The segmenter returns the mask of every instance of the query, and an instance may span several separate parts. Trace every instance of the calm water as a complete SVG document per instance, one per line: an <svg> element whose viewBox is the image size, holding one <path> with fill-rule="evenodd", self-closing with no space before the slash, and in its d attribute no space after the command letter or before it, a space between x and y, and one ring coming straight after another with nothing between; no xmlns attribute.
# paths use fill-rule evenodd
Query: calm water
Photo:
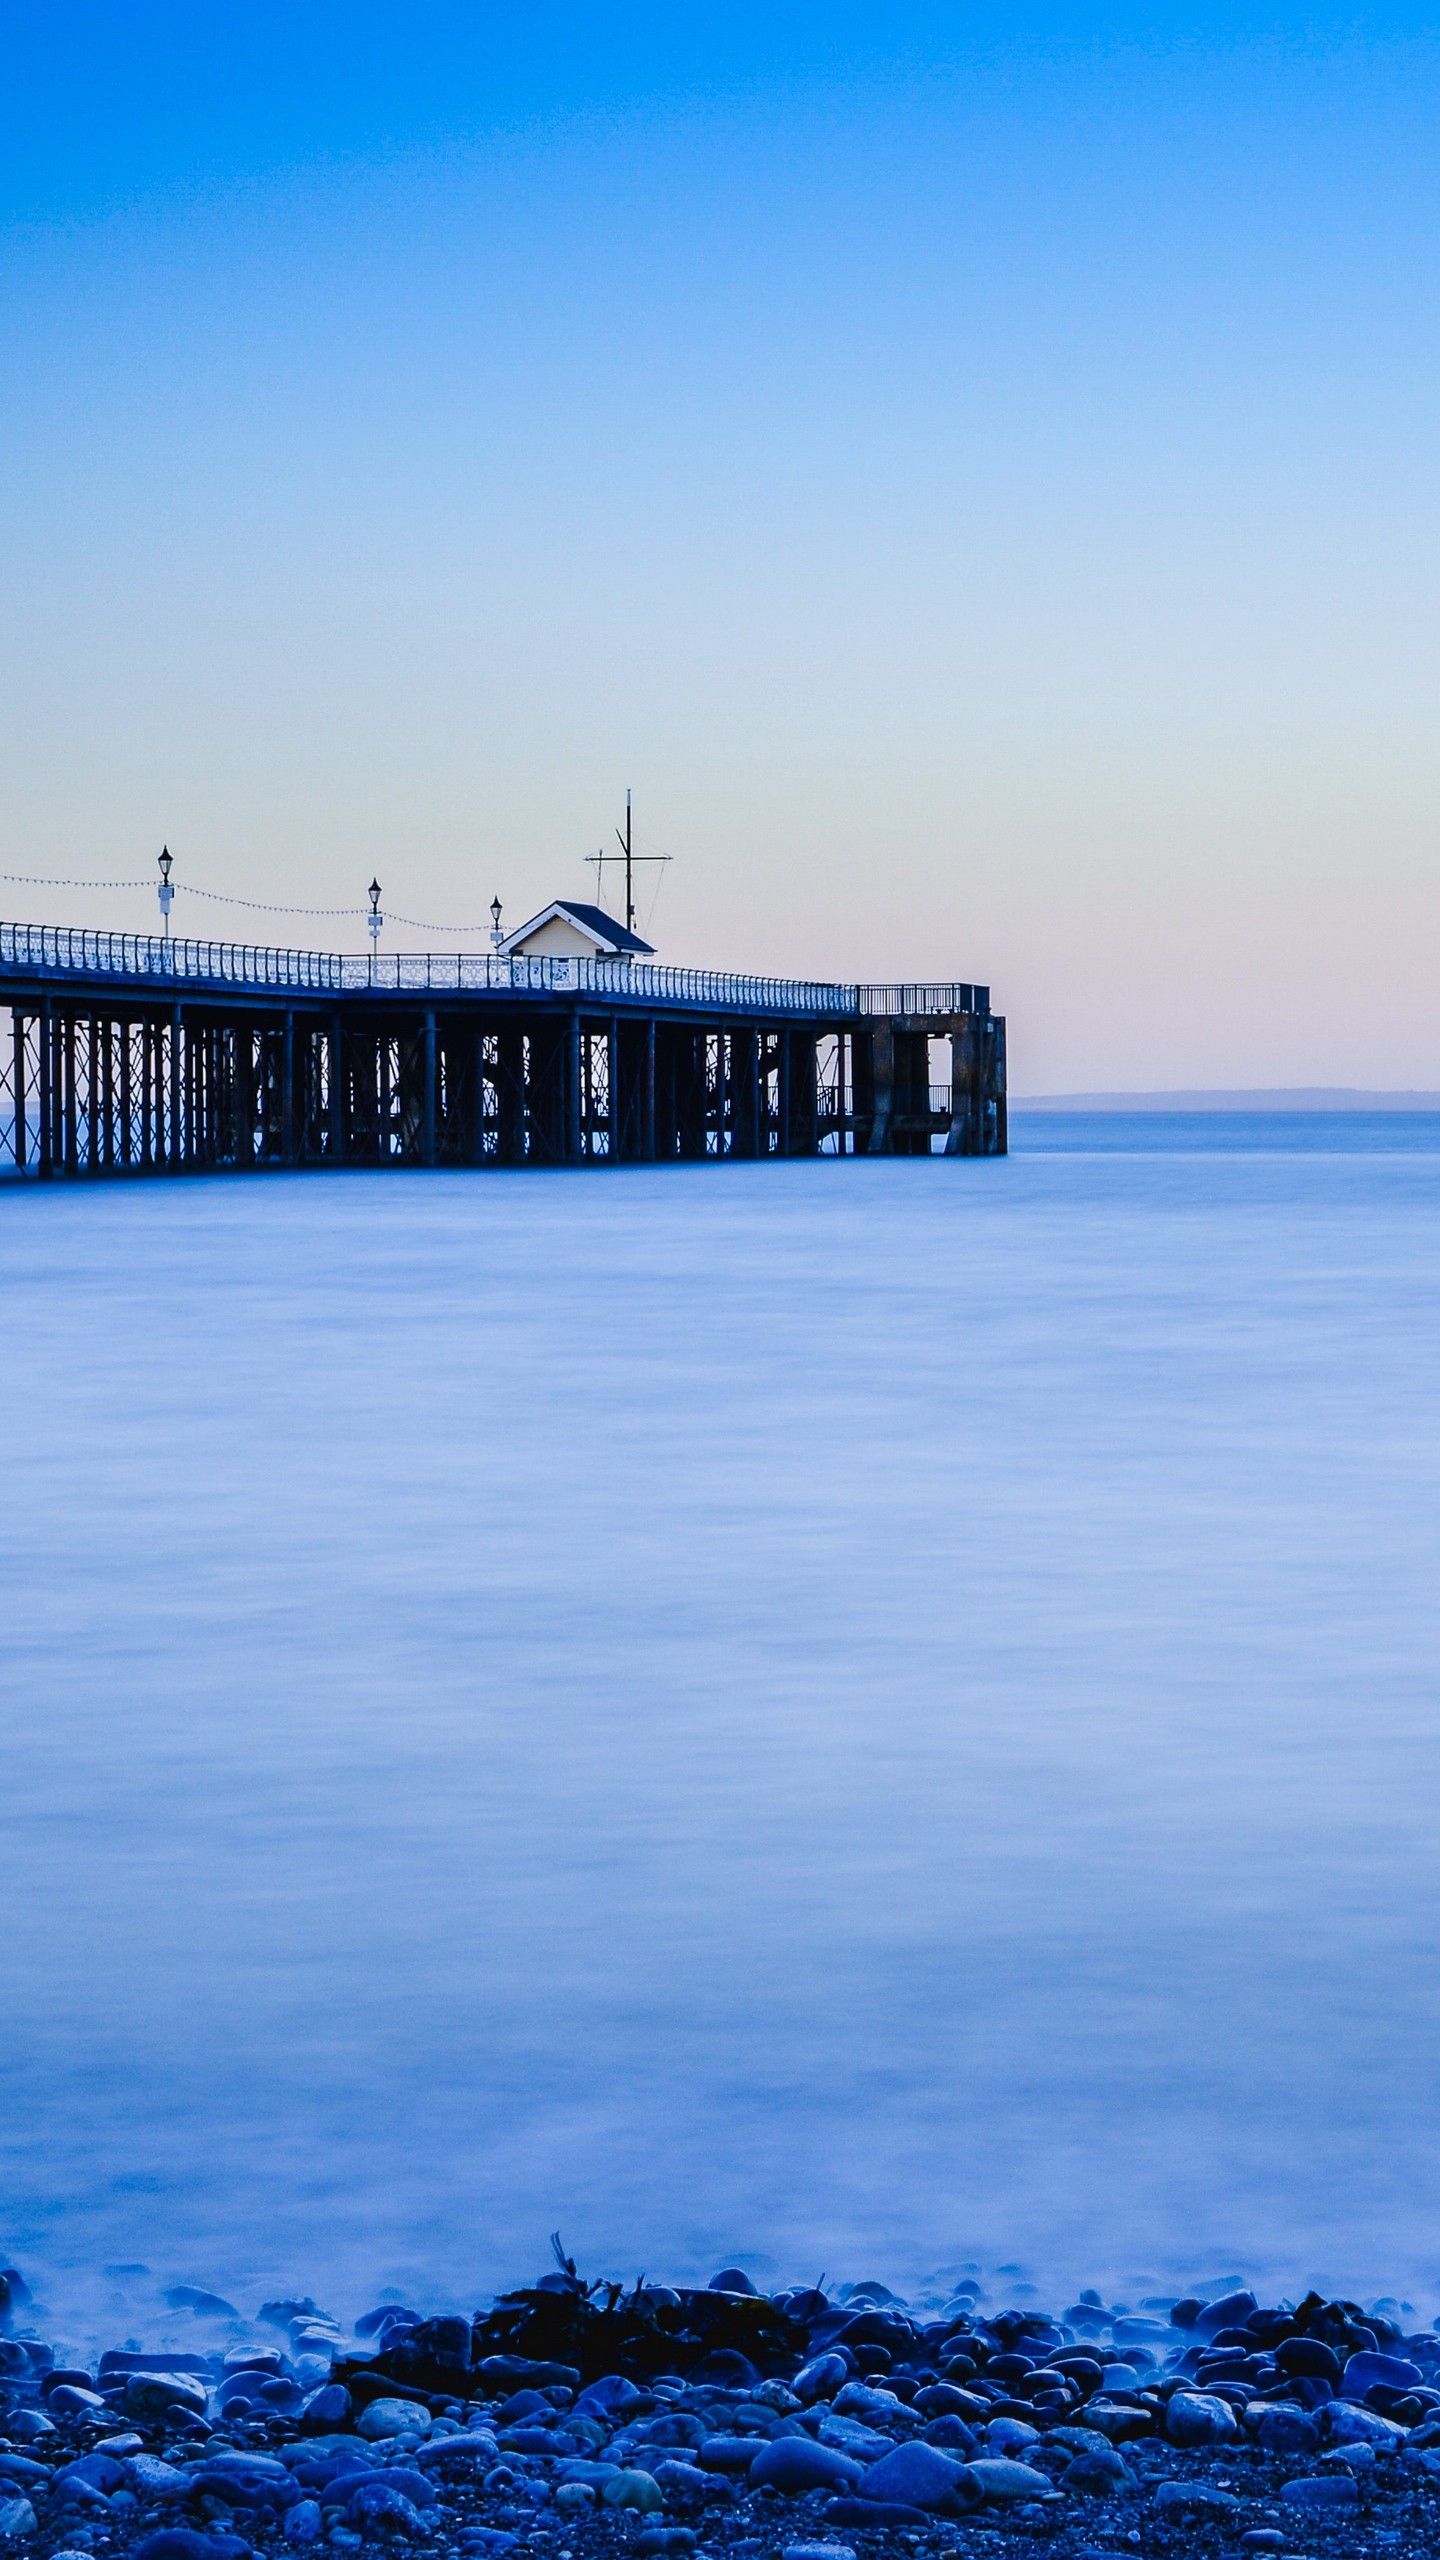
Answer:
<svg viewBox="0 0 1440 2560"><path fill-rule="evenodd" d="M384 2282L441 2303L539 2269L552 2226L592 2270L702 2275L738 2252L761 2272L910 2281L932 2267L1021 2261L1038 2282L1263 2274L1423 2297L1440 2284L1440 1156L1434 1124L1024 1122L1007 1165L868 1164L507 1178L343 1176L1 1196L5 1600L0 1778L0 2241L61 2295L113 2259L234 2292L298 2283L352 2312Z"/></svg>

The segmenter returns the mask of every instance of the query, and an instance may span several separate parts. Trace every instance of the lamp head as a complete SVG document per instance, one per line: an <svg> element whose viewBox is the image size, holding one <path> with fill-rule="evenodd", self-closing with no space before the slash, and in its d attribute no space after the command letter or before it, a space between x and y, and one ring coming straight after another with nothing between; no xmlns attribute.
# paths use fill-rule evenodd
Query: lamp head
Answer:
<svg viewBox="0 0 1440 2560"><path fill-rule="evenodd" d="M372 878L368 893L372 914L378 913L381 894L381 887L377 879Z"/></svg>
<svg viewBox="0 0 1440 2560"><path fill-rule="evenodd" d="M163 884L168 887L173 860L166 847L162 851L158 859Z"/></svg>

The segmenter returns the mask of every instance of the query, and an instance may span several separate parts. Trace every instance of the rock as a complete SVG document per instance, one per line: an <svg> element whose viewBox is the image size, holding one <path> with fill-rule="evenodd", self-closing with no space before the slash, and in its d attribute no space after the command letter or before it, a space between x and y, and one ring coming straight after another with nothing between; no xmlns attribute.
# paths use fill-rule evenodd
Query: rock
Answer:
<svg viewBox="0 0 1440 2560"><path fill-rule="evenodd" d="M733 2267L724 2269L710 2279L708 2291L737 2294L753 2297L757 2296L757 2289L751 2280L742 2270Z"/></svg>
<svg viewBox="0 0 1440 2560"><path fill-rule="evenodd" d="M1239 2548L1260 2553L1279 2552L1284 2549L1284 2534L1276 2528L1264 2527L1247 2530L1239 2539Z"/></svg>
<svg viewBox="0 0 1440 2560"><path fill-rule="evenodd" d="M849 2381L836 2394L831 2406L835 2415L873 2423L882 2428L903 2418L906 2413L906 2404L893 2393L858 2381Z"/></svg>
<svg viewBox="0 0 1440 2560"><path fill-rule="evenodd" d="M1350 2356L1344 2367L1343 2390L1347 2398L1362 2400L1371 2389L1378 2388L1403 2392L1421 2385L1424 2378L1419 2367L1410 2361L1377 2352L1362 2351Z"/></svg>
<svg viewBox="0 0 1440 2560"><path fill-rule="evenodd" d="M135 2545L127 2560L245 2560L249 2548L238 2536L222 2533L206 2533L181 2527L166 2527L155 2532Z"/></svg>
<svg viewBox="0 0 1440 2560"><path fill-rule="evenodd" d="M1353 2478L1339 2472L1290 2480L1280 2490L1281 2499L1294 2506L1313 2510L1352 2511L1359 2505L1359 2490Z"/></svg>
<svg viewBox="0 0 1440 2560"><path fill-rule="evenodd" d="M1037 2445L1042 2441L1040 2431L1029 2423L1008 2417L1001 2417L990 2422L985 2431L985 2447L988 2454L1002 2456L1023 2453L1023 2449Z"/></svg>
<svg viewBox="0 0 1440 2560"><path fill-rule="evenodd" d="M1204 2306L1190 2325L1201 2335L1213 2336L1221 2328L1241 2327L1258 2308L1255 2295L1246 2289L1224 2296Z"/></svg>
<svg viewBox="0 0 1440 2560"><path fill-rule="evenodd" d="M664 2505L664 2492L658 2481L645 2471L627 2469L618 2471L602 2488L601 2497L603 2504L610 2509L631 2509L643 2513L657 2512Z"/></svg>
<svg viewBox="0 0 1440 2560"><path fill-rule="evenodd" d="M1058 2448L1074 2455L1089 2452L1105 2453L1113 2450L1109 2440L1103 2433L1085 2426L1061 2425L1049 2430L1044 2440L1048 2447Z"/></svg>
<svg viewBox="0 0 1440 2560"><path fill-rule="evenodd" d="M1170 2441L1182 2447L1191 2448L1229 2443L1237 2437L1239 2430L1234 2411L1227 2401L1211 2395L1194 2392L1179 2392L1172 2396L1165 2410L1165 2433Z"/></svg>
<svg viewBox="0 0 1440 2560"><path fill-rule="evenodd" d="M1086 2426L1104 2435L1109 2441L1120 2442L1154 2432L1156 2422L1152 2412L1129 2403L1097 2398L1087 2403L1084 2412Z"/></svg>
<svg viewBox="0 0 1440 2560"><path fill-rule="evenodd" d="M1333 2401L1325 2408L1322 2425L1325 2441L1330 2444L1365 2443L1381 2448L1398 2446L1405 2441L1406 2431L1403 2426L1361 2405L1346 2401Z"/></svg>
<svg viewBox="0 0 1440 2560"><path fill-rule="evenodd" d="M427 2529L418 2511L406 2496L386 2481L364 2481L357 2489L346 2511L356 2526L363 2530L366 2526L382 2522L386 2527L401 2531L415 2538L423 2537Z"/></svg>
<svg viewBox="0 0 1440 2560"><path fill-rule="evenodd" d="M1283 2340L1274 2351L1273 2361L1277 2369L1285 2375L1328 2381L1337 2393L1341 2389L1343 2371L1340 2359L1330 2347L1321 2340L1302 2335Z"/></svg>
<svg viewBox="0 0 1440 2560"><path fill-rule="evenodd" d="M762 2443L747 2471L750 2486L773 2488L786 2495L803 2495L818 2488L837 2490L855 2485L863 2476L861 2463L805 2436L784 2436Z"/></svg>
<svg viewBox="0 0 1440 2560"><path fill-rule="evenodd" d="M1163 2515L1188 2516L1220 2520L1233 2518L1240 2513L1240 2504L1235 2496L1201 2481L1171 2481L1162 2482L1155 2491L1154 2504L1156 2511Z"/></svg>
<svg viewBox="0 0 1440 2560"><path fill-rule="evenodd" d="M208 2403L208 2392L200 2379L179 2372L137 2371L129 2374L126 2380L123 2403L127 2415L156 2418L175 2408L204 2416Z"/></svg>
<svg viewBox="0 0 1440 2560"><path fill-rule="evenodd" d="M682 2512L692 2512L705 2503L708 2497L728 2494L722 2475L705 2473L692 2463L673 2459L658 2463L653 2474L668 2505Z"/></svg>
<svg viewBox="0 0 1440 2560"><path fill-rule="evenodd" d="M1314 2451L1320 2440L1320 2427L1317 2418L1289 2403L1252 2404L1247 2414L1257 2441L1267 2451L1280 2454Z"/></svg>
<svg viewBox="0 0 1440 2560"><path fill-rule="evenodd" d="M966 2458L976 2458L981 2452L980 2440L962 2416L952 2412L945 2412L929 2421L924 2430L924 2440L940 2449L959 2453Z"/></svg>
<svg viewBox="0 0 1440 2560"><path fill-rule="evenodd" d="M78 2483L109 2495L127 2483L127 2468L112 2456L97 2451L76 2460L51 2475L53 2487L62 2490Z"/></svg>
<svg viewBox="0 0 1440 2560"><path fill-rule="evenodd" d="M370 2402L361 2413L356 2423L357 2431L362 2437L371 2440L396 2436L406 2433L428 2434L431 2423L430 2411L419 2403L403 2399L381 2398Z"/></svg>
<svg viewBox="0 0 1440 2560"><path fill-rule="evenodd" d="M580 2416L623 2416L626 2412L640 2407L647 2398L626 2376L611 2374L598 2379L581 2392L574 2403L573 2414Z"/></svg>
<svg viewBox="0 0 1440 2560"><path fill-rule="evenodd" d="M848 2361L840 2354L828 2353L812 2359L793 2378L791 2388L802 2403L809 2405L818 2400L831 2398L847 2383L850 2371Z"/></svg>
<svg viewBox="0 0 1440 2560"><path fill-rule="evenodd" d="M1132 2482L1134 2476L1118 2452L1107 2444L1102 2451L1080 2453L1068 2466L1063 2475L1063 2486L1067 2492L1076 2491L1089 2495L1109 2495Z"/></svg>
<svg viewBox="0 0 1440 2560"><path fill-rule="evenodd" d="M715 2437L707 2437L696 2451L696 2460L700 2469L742 2477L746 2476L763 2440L753 2437Z"/></svg>
<svg viewBox="0 0 1440 2560"><path fill-rule="evenodd" d="M11 2541L19 2540L35 2532L39 2528L35 2509L28 2497L19 2496L0 2499L0 2539Z"/></svg>
<svg viewBox="0 0 1440 2560"><path fill-rule="evenodd" d="M933 2526L934 2518L925 2511L916 2507L855 2496L848 2496L830 2501L823 2511L825 2521L853 2529L872 2531L897 2530L925 2531Z"/></svg>
<svg viewBox="0 0 1440 2560"><path fill-rule="evenodd" d="M0 2482L11 2481L24 2485L34 2483L47 2487L54 2476L49 2466L0 2447Z"/></svg>
<svg viewBox="0 0 1440 2560"><path fill-rule="evenodd" d="M451 2434L433 2435L416 2448L414 2459L427 2469L433 2466L442 2470L452 2461L460 2470L473 2469L479 2464L492 2465L498 2458L499 2448L494 2433L480 2429L467 2429Z"/></svg>
<svg viewBox="0 0 1440 2560"><path fill-rule="evenodd" d="M52 2416L77 2416L96 2411L105 2412L109 2405L100 2394L86 2387L67 2382L57 2385L47 2396L46 2406Z"/></svg>
<svg viewBox="0 0 1440 2560"><path fill-rule="evenodd" d="M124 2468L135 2487L145 2496L154 2498L184 2495L188 2489L190 2476L188 2472L152 2454L143 2452L126 2457Z"/></svg>
<svg viewBox="0 0 1440 2560"><path fill-rule="evenodd" d="M350 2392L341 2384L329 2383L314 2392L305 2402L300 2419L302 2431L318 2433L345 2426L351 2415L353 2405Z"/></svg>
<svg viewBox="0 0 1440 2560"><path fill-rule="evenodd" d="M919 2440L894 2448L864 2471L859 2484L863 2497L949 2517L969 2513L978 2503L984 2487L975 2478L974 2467L958 2463L939 2449Z"/></svg>
<svg viewBox="0 0 1440 2560"><path fill-rule="evenodd" d="M286 2513L283 2530L287 2540L298 2545L318 2539L322 2529L322 2513L318 2502L312 2499L302 2499Z"/></svg>
<svg viewBox="0 0 1440 2560"><path fill-rule="evenodd" d="M854 2419L836 2415L831 2412L822 2419L818 2433L820 2443L847 2454L859 2461L872 2461L891 2451L892 2438Z"/></svg>
<svg viewBox="0 0 1440 2560"><path fill-rule="evenodd" d="M1010 2503L1024 2499L1051 2497L1054 2493L1048 2476L1029 2465L1003 2458L983 2458L965 2466L966 2473L981 2490L987 2502Z"/></svg>
<svg viewBox="0 0 1440 2560"><path fill-rule="evenodd" d="M639 2554L650 2555L680 2555L692 2553L696 2547L696 2535L691 2528L680 2526L644 2528L635 2538L634 2547Z"/></svg>
<svg viewBox="0 0 1440 2560"><path fill-rule="evenodd" d="M554 2503L558 2511L565 2514L576 2513L593 2508L597 2502L597 2493L593 2484L580 2482L564 2482L555 2491Z"/></svg>
<svg viewBox="0 0 1440 2560"><path fill-rule="evenodd" d="M1399 2469L1413 2477L1431 2479L1440 2478L1440 2450L1434 2447L1414 2448L1407 2447L1399 2456Z"/></svg>

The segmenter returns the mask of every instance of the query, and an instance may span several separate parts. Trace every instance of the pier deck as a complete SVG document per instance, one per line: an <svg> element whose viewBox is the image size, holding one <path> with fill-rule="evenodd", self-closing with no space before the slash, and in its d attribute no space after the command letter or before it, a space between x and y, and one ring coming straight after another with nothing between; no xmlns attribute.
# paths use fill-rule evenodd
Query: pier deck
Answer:
<svg viewBox="0 0 1440 2560"><path fill-rule="evenodd" d="M436 954L362 956L0 923L0 1176L40 1178L298 1167L576 1165L852 1154L992 1156L1006 1153L1005 1027L984 986L966 982L869 985L744 977L621 961Z"/></svg>

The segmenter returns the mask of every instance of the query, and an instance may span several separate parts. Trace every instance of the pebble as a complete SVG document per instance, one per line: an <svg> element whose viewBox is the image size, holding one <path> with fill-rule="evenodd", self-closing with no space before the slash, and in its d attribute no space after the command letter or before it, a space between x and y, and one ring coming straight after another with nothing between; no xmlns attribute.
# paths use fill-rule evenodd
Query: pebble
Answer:
<svg viewBox="0 0 1440 2560"><path fill-rule="evenodd" d="M692 2560L909 2560L912 2545L972 2551L976 2560L1080 2560L1086 2517L1110 2500L1108 2560L1283 2551L1302 2528L1353 2527L1363 2499L1365 2542L1390 2560L1433 2560L1440 2547L1440 2341L1399 2306L1305 2303L1296 2322L1233 2287L1220 2301L1106 2306L1087 2296L1057 2325L1023 2300L1003 2310L962 2289L940 2318L873 2291L839 2302L812 2288L775 2302L727 2284L683 2344L692 2294L655 2285L623 2317L671 2324L674 2372L646 2352L631 2371L606 2370L582 2343L596 2297L557 2301L554 2321L523 2309L549 2296L517 2295L473 2345L468 2321L386 2311L357 2357L309 2304L273 2305L271 2338L211 2355L116 2351L93 2372L36 2341L0 2338L0 2513L23 2518L5 2537L36 2560L277 2560L313 2545L320 2560L416 2551L484 2560L527 2544L534 2560Z"/></svg>

